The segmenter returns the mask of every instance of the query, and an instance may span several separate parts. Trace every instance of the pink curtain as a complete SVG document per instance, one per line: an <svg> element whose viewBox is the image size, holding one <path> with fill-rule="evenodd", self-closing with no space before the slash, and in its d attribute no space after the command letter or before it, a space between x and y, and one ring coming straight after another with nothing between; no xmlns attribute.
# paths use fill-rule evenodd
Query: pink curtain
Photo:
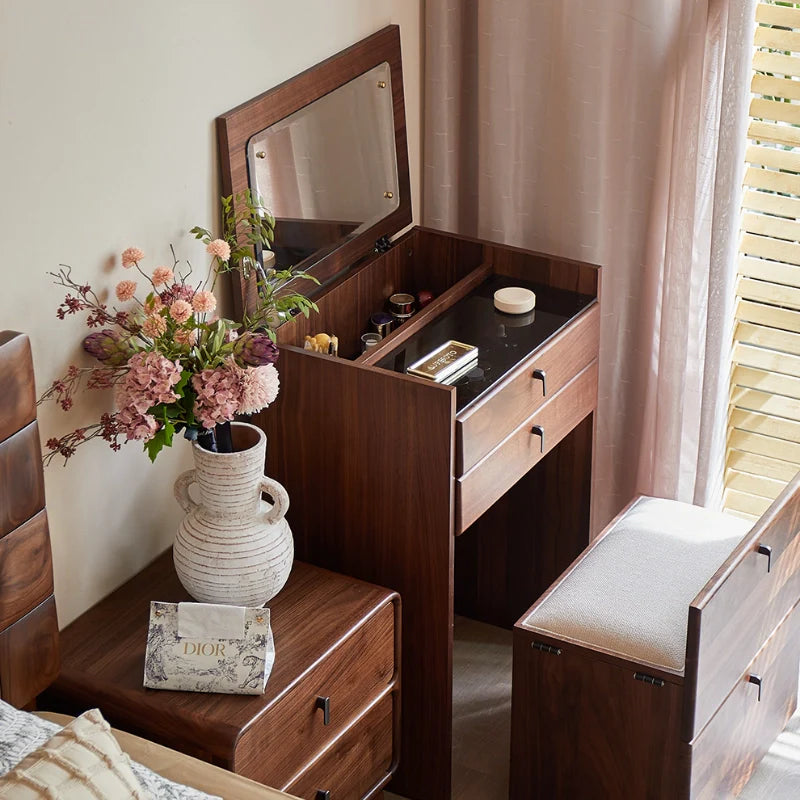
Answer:
<svg viewBox="0 0 800 800"><path fill-rule="evenodd" d="M602 264L600 384L594 484L593 526L602 527L637 491L712 506L721 500L735 262L755 0L466 0L426 0L425 124L423 217L425 225Z"/></svg>

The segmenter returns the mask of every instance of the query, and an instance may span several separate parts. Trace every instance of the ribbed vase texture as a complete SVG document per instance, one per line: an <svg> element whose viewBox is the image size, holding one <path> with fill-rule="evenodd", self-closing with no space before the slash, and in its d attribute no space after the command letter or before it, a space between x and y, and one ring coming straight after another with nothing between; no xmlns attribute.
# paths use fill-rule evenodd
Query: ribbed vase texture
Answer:
<svg viewBox="0 0 800 800"><path fill-rule="evenodd" d="M263 475L266 451L266 436L259 428L243 423L233 423L234 442L254 442L253 446L235 453L214 453L192 444L195 469L181 474L175 484L175 497L187 513L178 528L173 550L176 571L183 586L196 601L261 607L276 595L286 583L292 566L294 551L292 533L284 517L288 506L288 496L282 486ZM189 495L188 486L196 484L197 502ZM262 500L262 492L267 492L275 502L271 503Z"/></svg>

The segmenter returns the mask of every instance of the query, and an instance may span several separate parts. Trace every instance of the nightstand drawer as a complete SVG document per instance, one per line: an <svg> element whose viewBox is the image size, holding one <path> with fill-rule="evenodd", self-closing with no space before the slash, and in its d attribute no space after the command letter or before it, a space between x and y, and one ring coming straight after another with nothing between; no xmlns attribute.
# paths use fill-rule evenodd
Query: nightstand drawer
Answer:
<svg viewBox="0 0 800 800"><path fill-rule="evenodd" d="M385 784L393 767L393 715L394 695L389 693L371 708L347 730L299 776L282 789L305 800L359 800L371 796Z"/></svg>
<svg viewBox="0 0 800 800"><path fill-rule="evenodd" d="M594 409L596 400L598 371L597 361L594 361L541 408L528 418L495 449L467 473L458 479L456 493L456 534L461 533L473 523L531 468L539 461Z"/></svg>
<svg viewBox="0 0 800 800"><path fill-rule="evenodd" d="M599 306L595 303L517 368L509 378L477 405L469 408L457 418L456 435L456 476L464 475L521 423L556 394L597 356L600 314Z"/></svg>
<svg viewBox="0 0 800 800"><path fill-rule="evenodd" d="M257 724L249 727L237 743L234 758L234 772L275 787L285 784L324 749L388 687L395 677L395 603L389 602L358 627L299 682L295 688L263 713ZM282 655L277 641L277 659Z"/></svg>

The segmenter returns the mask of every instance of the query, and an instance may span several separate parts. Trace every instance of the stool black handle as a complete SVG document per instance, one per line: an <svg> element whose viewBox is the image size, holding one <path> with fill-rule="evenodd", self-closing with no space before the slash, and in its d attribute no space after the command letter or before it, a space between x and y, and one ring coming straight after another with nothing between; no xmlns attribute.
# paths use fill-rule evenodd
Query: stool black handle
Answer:
<svg viewBox="0 0 800 800"><path fill-rule="evenodd" d="M323 709L323 724L327 726L330 722L330 696L318 696L315 703L315 709Z"/></svg>
<svg viewBox="0 0 800 800"><path fill-rule="evenodd" d="M769 573L771 569L771 563L772 547L768 545L759 544L757 551L759 554L767 556L767 572Z"/></svg>

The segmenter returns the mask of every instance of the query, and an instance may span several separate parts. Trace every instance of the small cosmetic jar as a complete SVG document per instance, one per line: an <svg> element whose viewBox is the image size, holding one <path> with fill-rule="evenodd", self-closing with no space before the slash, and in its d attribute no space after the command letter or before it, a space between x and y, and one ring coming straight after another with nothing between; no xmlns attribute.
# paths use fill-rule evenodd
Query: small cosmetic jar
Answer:
<svg viewBox="0 0 800 800"><path fill-rule="evenodd" d="M395 329L413 316L413 314L399 314L392 312L391 316L392 316L394 323L394 327Z"/></svg>
<svg viewBox="0 0 800 800"><path fill-rule="evenodd" d="M389 297L389 309L393 316L397 317L401 316L406 318L414 313L414 309L415 299L413 295L406 293L395 293Z"/></svg>
<svg viewBox="0 0 800 800"><path fill-rule="evenodd" d="M418 307L421 309L428 305L434 298L433 294L428 290L420 290L417 294L417 299Z"/></svg>
<svg viewBox="0 0 800 800"><path fill-rule="evenodd" d="M371 331L379 334L381 338L385 337L391 332L394 321L392 315L384 312L379 312L371 315L369 320L369 324Z"/></svg>
<svg viewBox="0 0 800 800"><path fill-rule="evenodd" d="M363 352L375 346L380 342L382 338L380 334L372 332L362 334L361 339L362 352Z"/></svg>

